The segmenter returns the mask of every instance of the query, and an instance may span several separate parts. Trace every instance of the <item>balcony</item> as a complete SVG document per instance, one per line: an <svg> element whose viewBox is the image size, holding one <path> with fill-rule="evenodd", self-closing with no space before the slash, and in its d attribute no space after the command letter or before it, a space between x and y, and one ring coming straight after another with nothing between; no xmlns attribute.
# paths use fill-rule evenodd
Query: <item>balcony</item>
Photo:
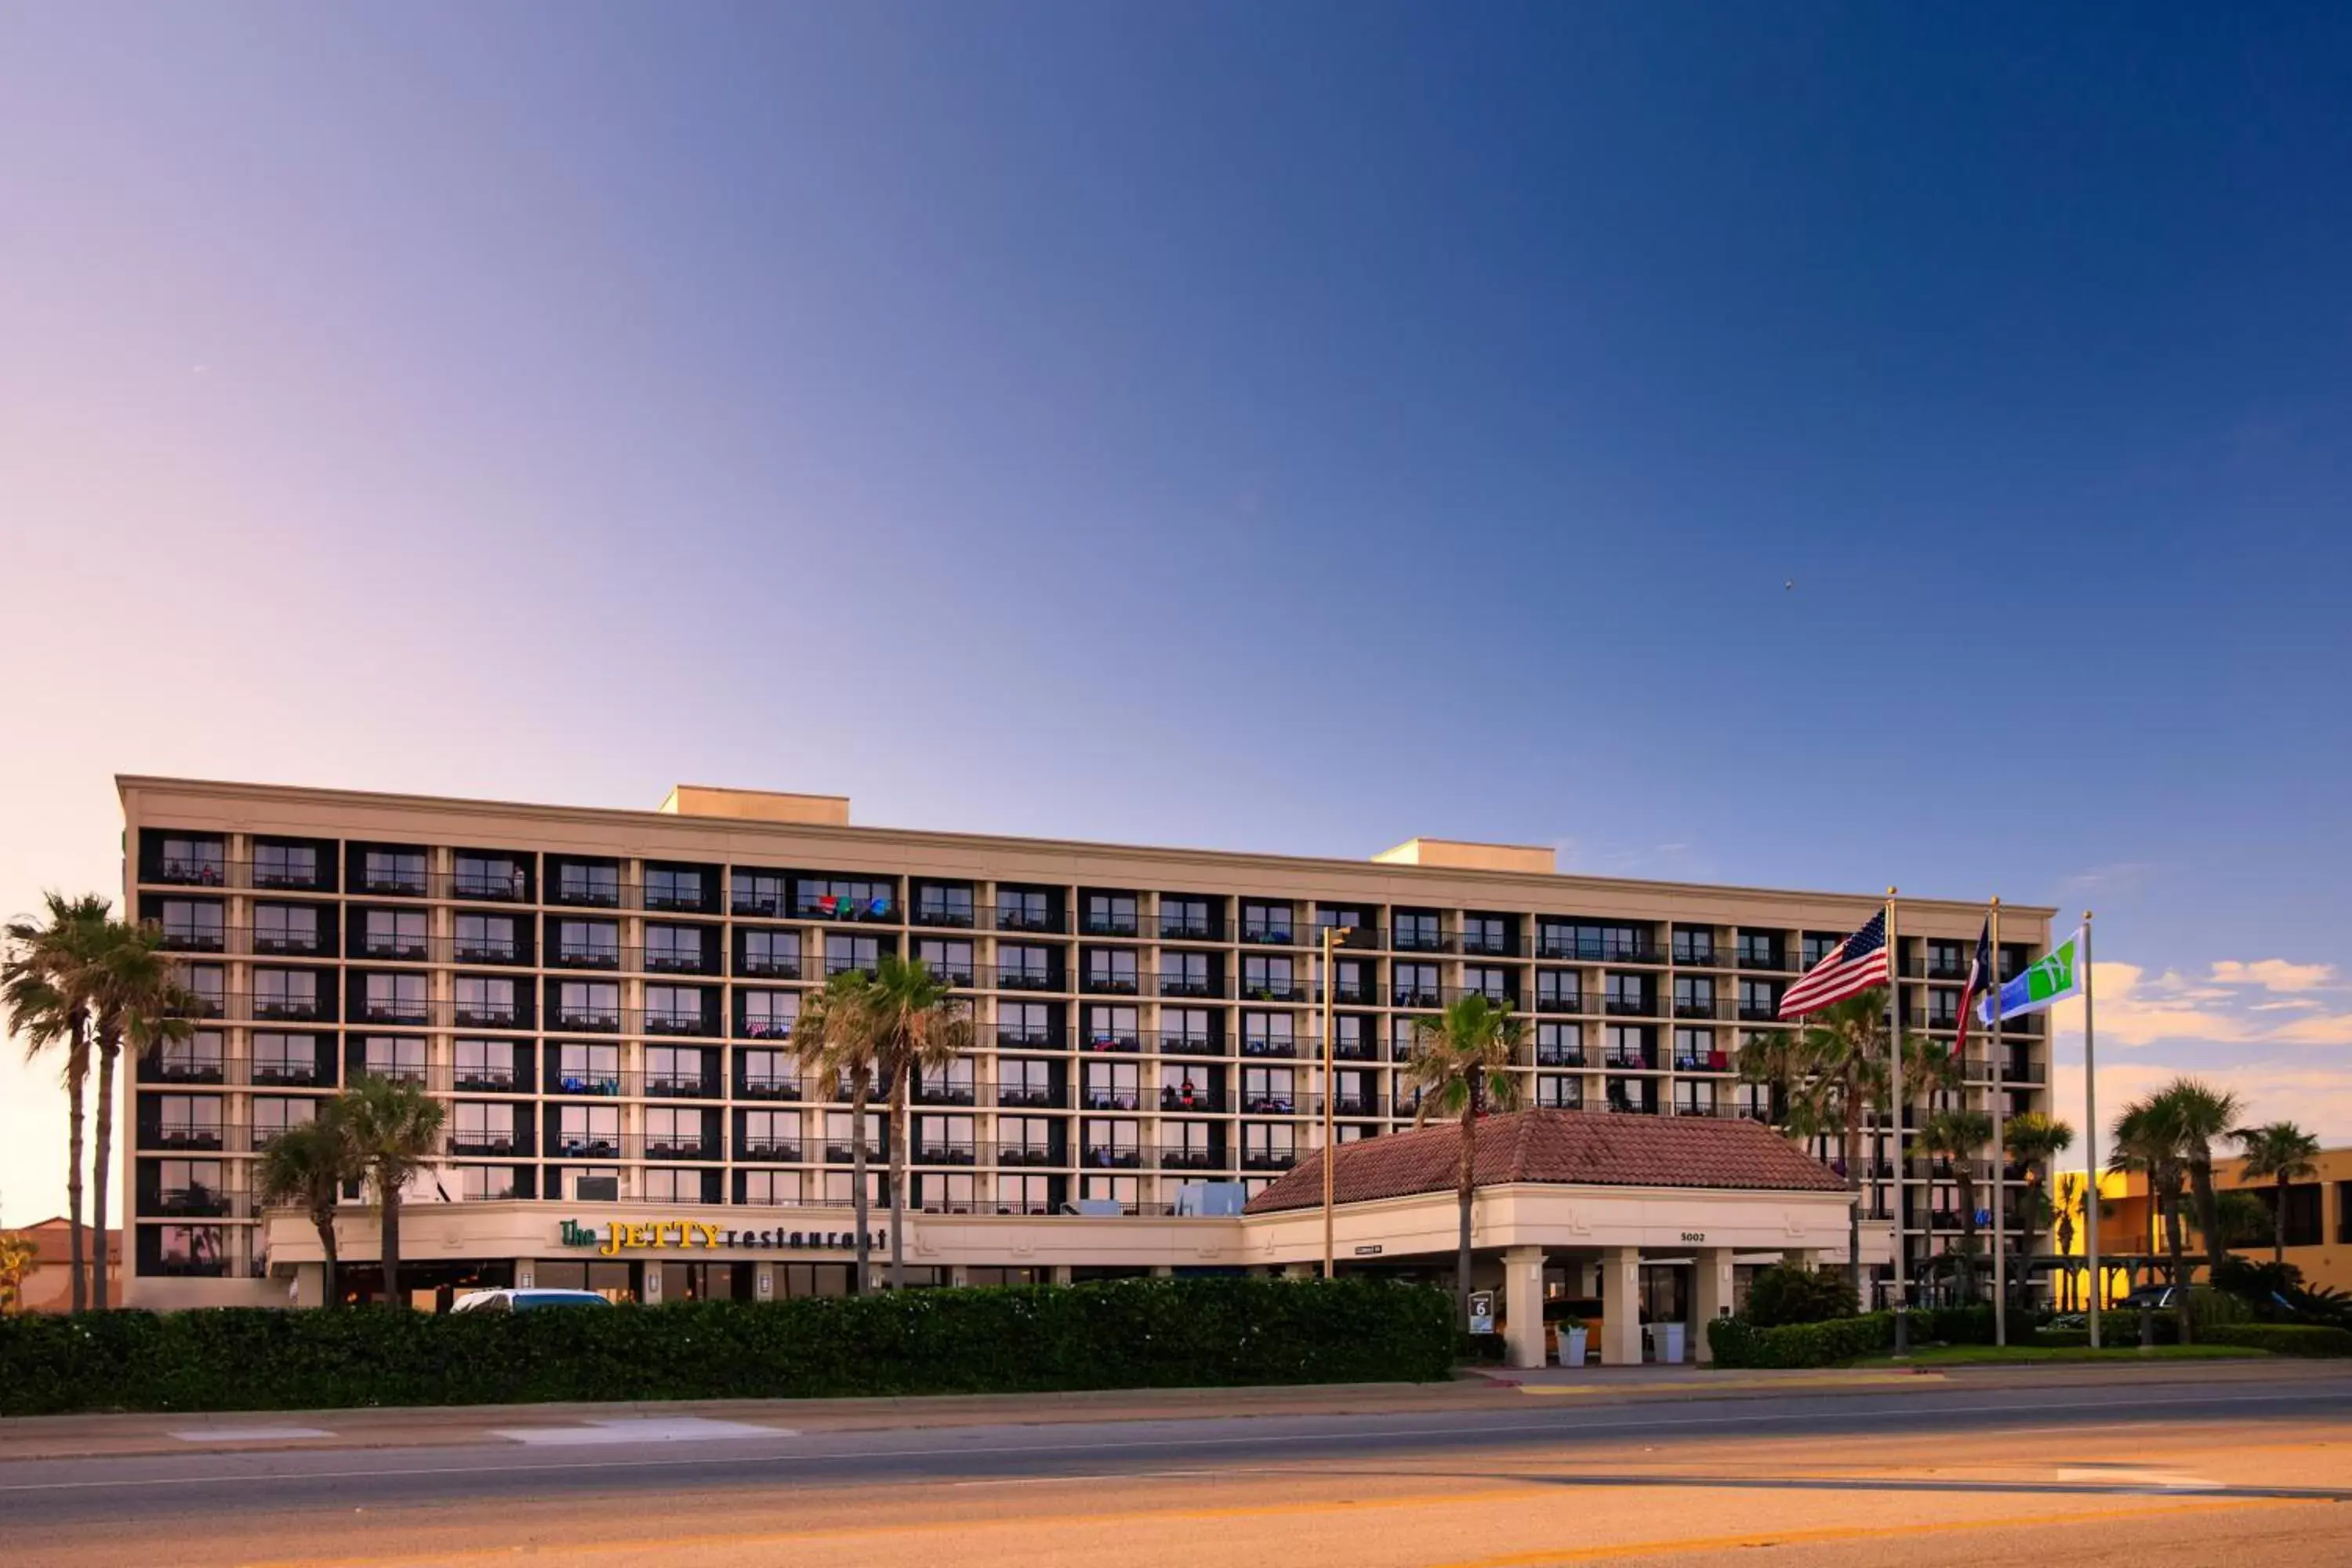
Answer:
<svg viewBox="0 0 2352 1568"><path fill-rule="evenodd" d="M357 959L413 963L428 962L432 956L431 940L424 936L397 936L363 933L353 942L351 956Z"/></svg>
<svg viewBox="0 0 2352 1568"><path fill-rule="evenodd" d="M1310 1000L1309 988L1303 980L1266 978L1252 979L1245 976L1240 984L1241 1000L1286 1003L1303 1003Z"/></svg>
<svg viewBox="0 0 2352 1568"><path fill-rule="evenodd" d="M1331 1055L1335 1061L1363 1062L1374 1062L1382 1059L1376 1042L1360 1038L1337 1040L1332 1047Z"/></svg>
<svg viewBox="0 0 2352 1568"><path fill-rule="evenodd" d="M1290 1116L1303 1113L1299 1097L1295 1094L1263 1091L1255 1093L1245 1093L1238 1100L1238 1109L1244 1114L1267 1116Z"/></svg>
<svg viewBox="0 0 2352 1568"><path fill-rule="evenodd" d="M250 931L246 945L247 950L258 956L327 956L331 950L330 945L319 931L257 930Z"/></svg>
<svg viewBox="0 0 2352 1568"><path fill-rule="evenodd" d="M1776 1023L1780 1021L1778 1003L1769 1001L1741 1000L1737 1005L1738 1020L1744 1022Z"/></svg>
<svg viewBox="0 0 2352 1568"><path fill-rule="evenodd" d="M516 964L528 963L529 953L517 940L482 937L460 937L454 940L452 947L456 962L462 963Z"/></svg>
<svg viewBox="0 0 2352 1568"><path fill-rule="evenodd" d="M1047 992L1061 989L1050 973L1024 968L1000 968L995 973L994 984L1000 990L1034 992Z"/></svg>
<svg viewBox="0 0 2352 1568"><path fill-rule="evenodd" d="M1713 996L1677 996L1673 1003L1673 1016L1678 1020L1715 1021L1728 1018L1728 1009Z"/></svg>
<svg viewBox="0 0 2352 1568"><path fill-rule="evenodd" d="M1546 994L1538 992L1535 1005L1537 1014L1569 1015L1578 1014L1585 1011L1583 996L1580 992Z"/></svg>
<svg viewBox="0 0 2352 1568"><path fill-rule="evenodd" d="M1742 971L1784 973L1791 973L1785 960L1785 955L1777 952L1759 952L1743 951L1737 956L1736 966Z"/></svg>
<svg viewBox="0 0 2352 1568"><path fill-rule="evenodd" d="M646 1098L700 1100L715 1100L724 1097L723 1081L715 1074L698 1075L671 1072L648 1072L644 1077L644 1093Z"/></svg>
<svg viewBox="0 0 2352 1568"><path fill-rule="evenodd" d="M481 999L462 999L451 1003L450 1014L456 1026L508 1029L528 1027L530 1023L528 1010L516 1002Z"/></svg>
<svg viewBox="0 0 2352 1568"><path fill-rule="evenodd" d="M422 868L415 869L395 868L369 871L363 868L354 877L352 890L356 893L380 897L425 898L429 895L429 878Z"/></svg>
<svg viewBox="0 0 2352 1568"><path fill-rule="evenodd" d="M790 1039L795 1019L771 1016L763 1018L739 1017L735 1022L733 1034L736 1038L762 1041L782 1041Z"/></svg>
<svg viewBox="0 0 2352 1568"><path fill-rule="evenodd" d="M151 922L150 929L156 931L158 944L163 952L182 952L221 953L228 951L228 937L226 929L220 926L170 926L156 928Z"/></svg>
<svg viewBox="0 0 2352 1568"><path fill-rule="evenodd" d="M616 909L624 907L624 891L615 870L600 868L578 868L560 867L553 869L554 887L546 897L550 904L573 908Z"/></svg>
<svg viewBox="0 0 2352 1568"><path fill-rule="evenodd" d="M622 1091L622 1076L617 1068L608 1070L572 1068L558 1070L551 1075L548 1089L551 1094L583 1097L617 1097Z"/></svg>
<svg viewBox="0 0 2352 1568"><path fill-rule="evenodd" d="M802 1082L796 1075L745 1074L737 1079L737 1098L766 1101L799 1101L803 1096Z"/></svg>
<svg viewBox="0 0 2352 1568"><path fill-rule="evenodd" d="M969 1082L918 1084L910 1095L911 1102L919 1106L940 1107L973 1107L978 1100L976 1086Z"/></svg>
<svg viewBox="0 0 2352 1568"><path fill-rule="evenodd" d="M1057 1109L1063 1102L1059 1092L1050 1088L1021 1085L1000 1085L997 1090L997 1104L1002 1108L1026 1109Z"/></svg>
<svg viewBox="0 0 2352 1568"><path fill-rule="evenodd" d="M1090 1146L1085 1149L1082 1163L1088 1168L1124 1170L1139 1169L1141 1165L1140 1151L1133 1147Z"/></svg>
<svg viewBox="0 0 2352 1568"><path fill-rule="evenodd" d="M197 1057L151 1051L141 1057L142 1080L171 1083L219 1084L225 1082L225 1065L221 1057L211 1055Z"/></svg>
<svg viewBox="0 0 2352 1568"><path fill-rule="evenodd" d="M617 944L583 943L563 942L549 955L550 967L576 970L619 971L622 963L621 950Z"/></svg>
<svg viewBox="0 0 2352 1568"><path fill-rule="evenodd" d="M1000 931L1021 933L1060 934L1066 932L1068 922L1066 915L1050 911L1041 913L1036 911L1001 908L995 913L994 929Z"/></svg>
<svg viewBox="0 0 2352 1568"><path fill-rule="evenodd" d="M699 1009L646 1009L643 1016L643 1032L648 1035L675 1036L709 1036L718 1034L716 1025Z"/></svg>
<svg viewBox="0 0 2352 1568"><path fill-rule="evenodd" d="M915 1142L912 1163L932 1166L970 1167L978 1163L978 1146L971 1141L940 1140L918 1138Z"/></svg>
<svg viewBox="0 0 2352 1568"><path fill-rule="evenodd" d="M1199 1058L1223 1057L1228 1054L1224 1041L1217 1037L1186 1033L1164 1032L1154 1037L1156 1049L1160 1055Z"/></svg>
<svg viewBox="0 0 2352 1568"><path fill-rule="evenodd" d="M1294 946L1300 945L1296 940L1293 929L1287 926L1254 926L1244 922L1238 934L1237 940L1244 945L1274 946Z"/></svg>
<svg viewBox="0 0 2352 1568"><path fill-rule="evenodd" d="M1711 1050L1706 1053L1678 1052L1675 1058L1675 1070L1683 1072L1721 1072L1731 1070L1731 1060L1728 1053L1722 1050Z"/></svg>
<svg viewBox="0 0 2352 1568"><path fill-rule="evenodd" d="M194 1184L184 1187L159 1191L150 1212L157 1215L172 1217L220 1217L229 1215L233 1206L230 1195L218 1188Z"/></svg>
<svg viewBox="0 0 2352 1568"><path fill-rule="evenodd" d="M515 1068L509 1067L471 1066L456 1068L451 1075L455 1090L461 1092L511 1093L527 1091L528 1086L522 1082Z"/></svg>
<svg viewBox="0 0 2352 1568"><path fill-rule="evenodd" d="M1139 980L1135 974L1091 971L1085 975L1082 990L1087 994L1134 996L1139 994Z"/></svg>
<svg viewBox="0 0 2352 1568"><path fill-rule="evenodd" d="M744 1160L782 1163L796 1163L802 1161L803 1146L798 1141L768 1136L744 1138L737 1151L738 1157Z"/></svg>
<svg viewBox="0 0 2352 1568"><path fill-rule="evenodd" d="M473 1129L458 1129L451 1131L448 1137L448 1148L451 1154L500 1157L510 1157L530 1152L527 1141L519 1139L513 1130Z"/></svg>
<svg viewBox="0 0 2352 1568"><path fill-rule="evenodd" d="M1386 1097L1376 1094L1342 1092L1333 1097L1331 1107L1333 1116L1343 1118L1377 1117L1387 1114Z"/></svg>
<svg viewBox="0 0 2352 1568"><path fill-rule="evenodd" d="M1171 917L1163 915L1158 924L1159 937L1164 941L1181 941L1208 942L1215 939L1214 922Z"/></svg>
<svg viewBox="0 0 2352 1568"><path fill-rule="evenodd" d="M1214 1149L1164 1148L1159 1152L1158 1163L1160 1169L1171 1171L1213 1171L1226 1168L1229 1163L1222 1152Z"/></svg>
<svg viewBox="0 0 2352 1568"><path fill-rule="evenodd" d="M1134 1053L1141 1050L1141 1035L1138 1032L1114 1032L1090 1031L1085 1036L1080 1049L1089 1053L1106 1053L1109 1052Z"/></svg>
<svg viewBox="0 0 2352 1568"><path fill-rule="evenodd" d="M224 856L217 858L207 857L191 858L167 858L155 864L145 879L152 884L203 888L225 888L231 885L231 868ZM240 862L237 868L241 871L250 871L247 863Z"/></svg>
<svg viewBox="0 0 2352 1568"><path fill-rule="evenodd" d="M448 884L451 896L457 900L524 903L530 901L530 880L526 869L518 863L502 867L495 865L480 868L459 870L452 874Z"/></svg>
<svg viewBox="0 0 2352 1568"><path fill-rule="evenodd" d="M1612 995L1605 1000L1603 1009L1605 1016L1612 1016L1650 1017L1656 1016L1655 1003L1649 998L1638 996Z"/></svg>
<svg viewBox="0 0 2352 1568"><path fill-rule="evenodd" d="M1400 983L1392 989L1392 1005L1401 1008L1433 1009L1442 1005L1440 990L1436 987Z"/></svg>
<svg viewBox="0 0 2352 1568"><path fill-rule="evenodd" d="M1582 1068L1585 1064L1585 1057L1581 1047L1538 1045L1534 1056L1534 1065L1538 1068Z"/></svg>
<svg viewBox="0 0 2352 1568"><path fill-rule="evenodd" d="M257 1060L252 1066L250 1075L252 1084L257 1087L316 1086L324 1081L315 1061L306 1060L265 1061Z"/></svg>
<svg viewBox="0 0 2352 1568"><path fill-rule="evenodd" d="M1081 1091L1080 1107L1087 1111L1111 1113L1133 1113L1140 1109L1140 1090L1126 1089L1103 1089L1091 1087Z"/></svg>
<svg viewBox="0 0 2352 1568"><path fill-rule="evenodd" d="M740 977L790 980L798 981L802 976L802 963L797 957L761 956L756 957L747 954L739 963L737 972Z"/></svg>
<svg viewBox="0 0 2352 1568"><path fill-rule="evenodd" d="M1284 1171L1297 1163L1298 1156L1295 1151L1255 1150L1244 1152L1241 1161L1241 1168L1249 1171Z"/></svg>
<svg viewBox="0 0 2352 1568"><path fill-rule="evenodd" d="M1395 952L1441 953L1453 952L1455 945L1455 934L1448 931L1420 930L1399 927L1391 934L1391 950Z"/></svg>
<svg viewBox="0 0 2352 1568"><path fill-rule="evenodd" d="M1295 1037L1257 1037L1245 1036L1241 1040L1240 1054L1244 1058L1296 1058L1299 1054L1300 1042Z"/></svg>
<svg viewBox="0 0 2352 1568"><path fill-rule="evenodd" d="M1121 938L1138 938L1140 934L1140 923L1133 918L1125 919L1088 917L1080 922L1080 935Z"/></svg>
<svg viewBox="0 0 2352 1568"><path fill-rule="evenodd" d="M225 1126L216 1122L173 1122L155 1124L147 1142L149 1146L159 1149L218 1151L226 1148L227 1140Z"/></svg>
<svg viewBox="0 0 2352 1568"><path fill-rule="evenodd" d="M1159 978L1159 994L1163 997L1199 999L1220 997L1223 994L1223 986L1214 978L1163 973Z"/></svg>
<svg viewBox="0 0 2352 1568"><path fill-rule="evenodd" d="M950 905L942 901L927 900L919 897L909 921L915 925L937 929L967 930L976 929L975 912L971 904Z"/></svg>
<svg viewBox="0 0 2352 1568"><path fill-rule="evenodd" d="M1686 945L1677 942L1673 950L1673 962L1675 965L1684 967L1717 967L1717 951L1710 945Z"/></svg>
<svg viewBox="0 0 2352 1568"><path fill-rule="evenodd" d="M1005 1026L999 1025L994 1033L995 1043L1001 1048L1056 1050L1062 1048L1054 1030L1046 1027Z"/></svg>

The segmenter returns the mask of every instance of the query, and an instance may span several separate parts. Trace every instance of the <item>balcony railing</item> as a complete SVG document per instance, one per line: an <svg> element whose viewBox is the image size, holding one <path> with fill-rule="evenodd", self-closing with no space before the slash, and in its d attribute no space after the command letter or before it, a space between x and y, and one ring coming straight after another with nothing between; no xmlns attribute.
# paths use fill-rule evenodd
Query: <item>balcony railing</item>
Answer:
<svg viewBox="0 0 2352 1568"><path fill-rule="evenodd" d="M1163 997L1192 999L1223 998L1230 995L1227 984L1221 977L1163 973L1158 978L1158 994Z"/></svg>
<svg viewBox="0 0 2352 1568"><path fill-rule="evenodd" d="M994 972L993 984L998 990L1037 992L1055 991L1064 988L1050 971L1038 971L1023 968L1000 968Z"/></svg>
<svg viewBox="0 0 2352 1568"><path fill-rule="evenodd" d="M1140 981L1137 974L1091 971L1084 975L1081 989L1087 994L1133 996L1139 994Z"/></svg>

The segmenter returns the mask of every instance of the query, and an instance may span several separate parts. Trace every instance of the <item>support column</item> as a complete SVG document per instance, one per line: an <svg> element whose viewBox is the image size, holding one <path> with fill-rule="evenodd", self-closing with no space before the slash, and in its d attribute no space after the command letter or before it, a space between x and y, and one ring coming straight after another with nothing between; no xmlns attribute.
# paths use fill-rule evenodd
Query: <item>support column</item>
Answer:
<svg viewBox="0 0 2352 1568"><path fill-rule="evenodd" d="M1072 1265L1052 1265L1051 1269L1051 1284L1066 1286L1073 1283Z"/></svg>
<svg viewBox="0 0 2352 1568"><path fill-rule="evenodd" d="M1507 1249L1503 1256L1504 1290L1503 1311L1507 1365L1515 1368L1536 1368L1545 1364L1545 1334L1542 1314L1545 1253L1541 1247L1521 1247Z"/></svg>
<svg viewBox="0 0 2352 1568"><path fill-rule="evenodd" d="M1284 1266L1283 1276L1290 1279L1306 1279L1319 1276L1319 1264L1295 1262Z"/></svg>
<svg viewBox="0 0 2352 1568"><path fill-rule="evenodd" d="M1693 1359L1704 1364L1713 1360L1707 1326L1717 1318L1730 1315L1733 1309L1734 1285L1733 1252L1728 1248L1701 1248L1695 1253L1690 1335L1694 1342Z"/></svg>
<svg viewBox="0 0 2352 1568"><path fill-rule="evenodd" d="M1782 1252L1781 1258L1782 1266L1787 1268L1811 1270L1819 1269L1821 1254L1818 1249L1789 1249Z"/></svg>
<svg viewBox="0 0 2352 1568"><path fill-rule="evenodd" d="M1640 1321L1639 1287L1640 1251L1634 1247L1604 1247L1600 1268L1603 1323L1600 1356L1602 1365L1639 1365L1642 1361L1643 1338Z"/></svg>
<svg viewBox="0 0 2352 1568"><path fill-rule="evenodd" d="M1160 1264L1151 1267L1150 1277L1156 1279L1169 1279L1173 1277L1174 1269L1172 1265Z"/></svg>
<svg viewBox="0 0 2352 1568"><path fill-rule="evenodd" d="M324 1301L324 1268L322 1264L298 1264L288 1303L290 1307L309 1309L329 1304Z"/></svg>

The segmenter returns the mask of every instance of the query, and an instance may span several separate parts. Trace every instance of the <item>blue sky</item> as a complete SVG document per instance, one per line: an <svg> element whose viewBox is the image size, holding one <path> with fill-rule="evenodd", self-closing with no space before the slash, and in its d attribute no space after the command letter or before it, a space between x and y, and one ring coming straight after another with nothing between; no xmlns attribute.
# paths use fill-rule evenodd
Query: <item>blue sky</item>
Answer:
<svg viewBox="0 0 2352 1568"><path fill-rule="evenodd" d="M0 800L0 908L26 909L42 885L115 886L113 772L149 771L646 805L677 779L851 793L862 821L1359 855L1414 833L1553 843L1585 870L2097 905L2115 975L2117 1088L2189 1064L2352 1140L2352 919L2332 877L2346 857L2352 485L2352 13L2339 6L1486 5L380 8L0 5L0 144L14 149L0 237L0 603L19 676ZM61 1119L39 1077L6 1068L0 1212L52 1207Z"/></svg>

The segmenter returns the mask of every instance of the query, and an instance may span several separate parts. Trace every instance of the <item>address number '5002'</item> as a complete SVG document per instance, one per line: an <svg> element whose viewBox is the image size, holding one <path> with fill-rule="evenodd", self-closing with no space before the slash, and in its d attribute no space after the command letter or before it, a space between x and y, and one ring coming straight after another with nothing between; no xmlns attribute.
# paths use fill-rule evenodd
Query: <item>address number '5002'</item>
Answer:
<svg viewBox="0 0 2352 1568"><path fill-rule="evenodd" d="M1706 1233L1700 1232L1686 1231L1682 1234L1681 1240L1685 1243L1703 1243L1706 1238Z"/></svg>

